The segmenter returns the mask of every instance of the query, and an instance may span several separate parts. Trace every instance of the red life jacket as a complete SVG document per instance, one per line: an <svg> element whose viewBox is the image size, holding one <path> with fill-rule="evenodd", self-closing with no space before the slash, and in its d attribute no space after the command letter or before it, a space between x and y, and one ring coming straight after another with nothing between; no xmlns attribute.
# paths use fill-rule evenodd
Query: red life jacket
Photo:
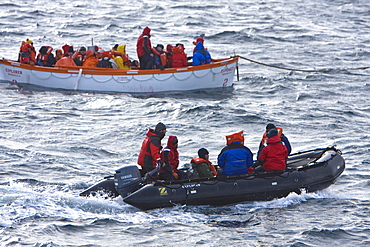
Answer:
<svg viewBox="0 0 370 247"><path fill-rule="evenodd" d="M167 145L163 150L161 153L161 157L162 161L169 164L170 165L173 172L178 172L179 160L179 154L177 148L177 137L175 136L169 136L167 143ZM166 168L162 168L159 173L164 172L167 170ZM173 142L175 141L176 143Z"/></svg>
<svg viewBox="0 0 370 247"><path fill-rule="evenodd" d="M143 142L141 148L138 158L138 165L144 167L145 165L149 166L150 165L154 168L155 168L157 164L157 160L160 159L160 148L161 150L160 141L158 142L160 143L153 143L153 138L157 138L160 139L160 138L157 134L153 133L154 129L149 129Z"/></svg>
<svg viewBox="0 0 370 247"><path fill-rule="evenodd" d="M146 27L143 31L143 32L139 37L137 41L137 56L140 57L145 54L146 54L144 47L145 45L146 50L149 51L151 50L152 44L151 46L150 35L150 28Z"/></svg>
<svg viewBox="0 0 370 247"><path fill-rule="evenodd" d="M186 67L188 66L187 61L187 56L184 52L184 47L180 45L180 46L173 47L172 63L172 67L174 68L181 67Z"/></svg>

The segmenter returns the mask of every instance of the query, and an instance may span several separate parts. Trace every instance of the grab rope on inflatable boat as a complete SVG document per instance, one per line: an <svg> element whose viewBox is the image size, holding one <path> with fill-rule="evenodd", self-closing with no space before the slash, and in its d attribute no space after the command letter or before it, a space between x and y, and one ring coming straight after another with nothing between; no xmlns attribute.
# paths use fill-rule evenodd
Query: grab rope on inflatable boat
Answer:
<svg viewBox="0 0 370 247"><path fill-rule="evenodd" d="M303 171L309 169L313 167L317 167L326 165L330 160L334 158L336 153L341 154L341 151L332 146L332 147L323 148L317 149L301 152L294 154L297 155L308 153L315 151L320 152L316 159L302 166L296 167L288 167L287 169L280 171L266 171L255 173L231 176L220 177L204 178L195 179L182 181L158 181L153 185L159 185L171 189L178 189L184 186L190 182L193 184L187 189L195 188L197 184L208 185L213 185L221 181L228 183L234 183L240 180L253 180L257 178L270 179L273 177L280 177L287 178L292 172L297 171ZM331 150L335 153L330 154L331 156L322 160L323 156L322 155L326 152ZM303 156L294 162L300 162L303 160L307 160L307 157Z"/></svg>

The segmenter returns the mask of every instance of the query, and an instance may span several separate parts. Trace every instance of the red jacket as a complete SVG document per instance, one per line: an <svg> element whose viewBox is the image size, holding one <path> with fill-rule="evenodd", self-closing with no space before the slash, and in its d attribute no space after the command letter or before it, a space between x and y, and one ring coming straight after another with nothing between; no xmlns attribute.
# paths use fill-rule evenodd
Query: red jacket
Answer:
<svg viewBox="0 0 370 247"><path fill-rule="evenodd" d="M157 160L160 159L161 144L161 140L163 137L161 138L153 129L149 129L143 142L142 145L138 158L138 164L143 167L150 167L155 168L157 163Z"/></svg>
<svg viewBox="0 0 370 247"><path fill-rule="evenodd" d="M184 48L181 46L177 46L179 47L173 47L172 65L173 68L182 67L186 67L188 66L187 61L187 56L184 52Z"/></svg>
<svg viewBox="0 0 370 247"><path fill-rule="evenodd" d="M143 32L139 37L137 41L137 56L140 57L145 54L151 54L151 49L150 32L151 31L150 28L146 27L143 31Z"/></svg>
<svg viewBox="0 0 370 247"><path fill-rule="evenodd" d="M164 172L166 170L170 171L170 170L174 172L178 172L179 160L179 154L177 148L178 148L176 144L174 144L174 140L178 138L175 136L169 136L168 140L167 145L163 150L161 154L161 158L165 164L171 166L169 167L165 167L160 170L160 172Z"/></svg>
<svg viewBox="0 0 370 247"><path fill-rule="evenodd" d="M275 136L270 138L267 140L267 146L263 148L261 153L258 159L264 161L263 166L264 170L268 171L277 170L282 170L286 169L286 161L288 157L288 152L286 146L281 142L281 138L279 136Z"/></svg>

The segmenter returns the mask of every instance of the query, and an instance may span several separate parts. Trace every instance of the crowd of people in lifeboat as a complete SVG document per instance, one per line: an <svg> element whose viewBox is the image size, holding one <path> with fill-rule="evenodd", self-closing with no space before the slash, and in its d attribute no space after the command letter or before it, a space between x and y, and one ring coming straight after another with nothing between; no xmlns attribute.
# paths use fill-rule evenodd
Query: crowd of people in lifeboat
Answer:
<svg viewBox="0 0 370 247"><path fill-rule="evenodd" d="M54 54L52 46L42 46L37 53L32 40L23 41L20 48L18 59L19 63L34 65L52 67L73 67L80 66L94 68L92 67L125 69L156 69L175 68L208 64L212 61L210 53L204 46L204 35L199 36L193 43L195 45L192 56L187 56L184 45L180 42L175 45L168 44L165 49L164 45L160 44L152 46L150 38L151 29L147 26L138 38L136 49L139 61L131 59L126 52L126 44L121 45L117 44L107 51L97 46L89 46L87 49L84 45L77 49L70 45L65 44L60 49L56 49Z"/></svg>
<svg viewBox="0 0 370 247"><path fill-rule="evenodd" d="M250 149L244 145L244 135L242 131L226 136L226 146L222 149L217 158L217 166L213 165L209 158L209 153L207 149L203 148L198 150L198 157L191 159L189 166L184 169L179 169L179 157L178 146L179 142L177 136L169 136L166 147L162 149L161 140L165 137L167 130L166 126L161 122L153 129L149 129L143 142L141 148L138 158L138 163L141 167L142 175L149 174L151 179L155 180L159 179L168 181L189 179L202 178L222 177L240 175L256 172L276 171L285 170L288 156L291 152L291 146L289 140L283 133L283 129L272 124L268 124L261 140L256 161L253 160L253 155ZM155 168L159 171L154 172Z"/></svg>

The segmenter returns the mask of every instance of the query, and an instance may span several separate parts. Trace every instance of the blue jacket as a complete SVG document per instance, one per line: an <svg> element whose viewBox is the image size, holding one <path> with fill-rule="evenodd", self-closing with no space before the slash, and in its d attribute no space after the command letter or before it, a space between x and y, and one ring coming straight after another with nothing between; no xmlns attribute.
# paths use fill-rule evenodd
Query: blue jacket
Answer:
<svg viewBox="0 0 370 247"><path fill-rule="evenodd" d="M246 174L248 173L248 168L253 166L253 155L249 148L246 147L239 142L235 142L222 149L218 157L218 164L222 169L222 173L227 176Z"/></svg>
<svg viewBox="0 0 370 247"><path fill-rule="evenodd" d="M195 49L196 51L193 55L193 60L192 65L195 66L206 64L209 64L211 61L211 56L207 49L205 51L203 44L199 42L196 45Z"/></svg>

